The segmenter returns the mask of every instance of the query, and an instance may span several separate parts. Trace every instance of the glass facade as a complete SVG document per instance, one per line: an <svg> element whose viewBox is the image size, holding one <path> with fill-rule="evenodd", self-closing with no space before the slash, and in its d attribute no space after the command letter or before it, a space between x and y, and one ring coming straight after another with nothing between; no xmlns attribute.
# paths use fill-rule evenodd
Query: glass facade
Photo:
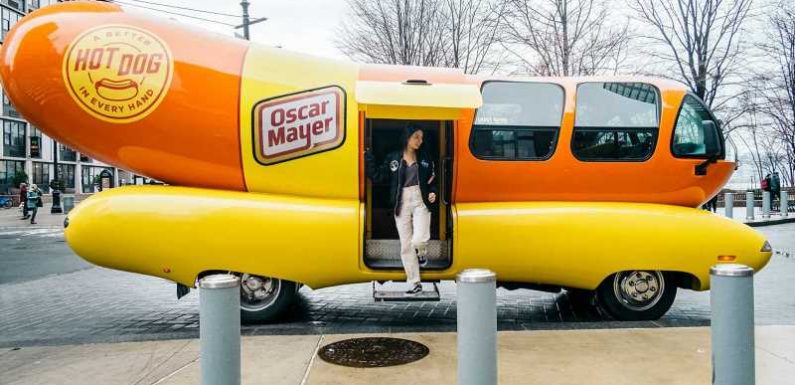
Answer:
<svg viewBox="0 0 795 385"><path fill-rule="evenodd" d="M51 164L47 163L39 162L32 162L32 168L31 183L36 183L43 192L48 193L49 191L50 174Z"/></svg>
<svg viewBox="0 0 795 385"><path fill-rule="evenodd" d="M0 160L0 193L7 194L12 187L19 187L14 185L13 180L17 172L24 172L24 161Z"/></svg>
<svg viewBox="0 0 795 385"><path fill-rule="evenodd" d="M59 155L60 160L73 162L77 161L77 152L68 147L64 145L59 143L59 151L60 157Z"/></svg>
<svg viewBox="0 0 795 385"><path fill-rule="evenodd" d="M8 32L11 28L22 16L20 12L24 11L24 4L17 1L12 0L8 0L5 2L12 6L17 5L18 12L4 6L0 8L0 28L2 29L2 33L0 36L0 43L4 40Z"/></svg>
<svg viewBox="0 0 795 385"><path fill-rule="evenodd" d="M21 116L17 111L8 98L7 95L3 94L3 102L2 111L3 115L16 118L21 118Z"/></svg>
<svg viewBox="0 0 795 385"><path fill-rule="evenodd" d="M8 120L2 120L3 124L3 156L12 157L18 157L22 158L26 157L26 124L23 122Z"/></svg>
<svg viewBox="0 0 795 385"><path fill-rule="evenodd" d="M58 164L58 179L62 181L65 189L75 189L75 165Z"/></svg>
<svg viewBox="0 0 795 385"><path fill-rule="evenodd" d="M82 191L85 193L91 193L100 191L99 184L101 183L100 176L103 171L107 170L112 177L113 173L112 168L105 167L89 166L82 166L81 170L82 184Z"/></svg>
<svg viewBox="0 0 795 385"><path fill-rule="evenodd" d="M30 157L34 159L42 159L42 146L43 140L41 131L36 128L37 127L30 126L30 135L29 139L30 145Z"/></svg>

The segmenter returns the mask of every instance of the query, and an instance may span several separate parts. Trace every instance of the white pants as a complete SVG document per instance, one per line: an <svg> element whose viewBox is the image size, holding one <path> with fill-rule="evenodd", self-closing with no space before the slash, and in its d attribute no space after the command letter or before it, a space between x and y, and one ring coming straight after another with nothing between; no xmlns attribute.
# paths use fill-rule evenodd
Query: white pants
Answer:
<svg viewBox="0 0 795 385"><path fill-rule="evenodd" d="M430 230L431 214L424 204L419 186L415 185L410 187L403 188L401 196L401 204L400 215L395 217L396 225L398 231L401 244L401 258L403 266L407 276L407 281L411 286L420 283L420 271L415 248L426 247L430 237Z"/></svg>

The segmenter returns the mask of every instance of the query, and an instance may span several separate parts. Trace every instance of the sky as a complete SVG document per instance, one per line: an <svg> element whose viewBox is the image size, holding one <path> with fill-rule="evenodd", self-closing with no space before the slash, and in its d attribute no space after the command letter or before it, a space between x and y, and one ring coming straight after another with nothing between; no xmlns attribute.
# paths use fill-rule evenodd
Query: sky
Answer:
<svg viewBox="0 0 795 385"><path fill-rule="evenodd" d="M347 7L347 0L250 0L249 12L252 18L267 17L268 20L251 26L251 40L258 43L281 47L285 49L322 56L338 58L346 57L334 46L334 33L346 15ZM155 8L170 12L187 14L237 25L241 23L242 19L159 6L151 3L167 4L171 6L184 7L228 14L242 15L242 8L239 1L197 0L145 0L146 3L133 0L118 0L119 4L131 10L136 10L194 25L230 36L237 32L242 36L242 29L234 29L229 26L198 20L144 8ZM135 3L140 6L130 6Z"/></svg>

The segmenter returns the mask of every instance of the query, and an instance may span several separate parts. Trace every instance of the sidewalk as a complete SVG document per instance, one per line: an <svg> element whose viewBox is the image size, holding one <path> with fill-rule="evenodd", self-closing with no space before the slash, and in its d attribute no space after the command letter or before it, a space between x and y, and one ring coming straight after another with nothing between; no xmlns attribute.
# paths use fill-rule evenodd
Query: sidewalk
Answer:
<svg viewBox="0 0 795 385"><path fill-rule="evenodd" d="M499 332L499 383L504 385L521 384L570 385L677 384L710 384L711 376L709 328L666 328L662 329L631 329ZM134 384L141 385L152 384L175 385L200 383L199 340L172 340L167 341L23 348L18 350L0 349L0 384ZM431 353L422 360L402 366L363 369L338 366L326 363L315 355L319 347L332 342L358 336L348 335L261 336L242 338L242 383L275 385L328 384L404 384L408 383L456 384L456 337L454 333L429 333L425 334L394 334L390 336L410 339L426 344ZM757 385L795 384L795 326L759 326L756 330Z"/></svg>
<svg viewBox="0 0 795 385"><path fill-rule="evenodd" d="M17 228L53 228L51 227L63 228L63 223L66 216L65 214L50 214L51 207L49 204L45 204L45 206L38 209L36 220L37 224L31 225L29 220L21 220L22 216L22 212L18 207L7 209L0 209L0 229Z"/></svg>
<svg viewBox="0 0 795 385"><path fill-rule="evenodd" d="M746 218L747 214L747 211L745 207L733 207L733 219L744 223L752 227L772 225L795 222L795 213L789 212L787 216L782 216L779 211L773 211L769 218L763 218L762 207L754 207L754 218L750 220ZM725 216L725 207L718 207L716 214Z"/></svg>

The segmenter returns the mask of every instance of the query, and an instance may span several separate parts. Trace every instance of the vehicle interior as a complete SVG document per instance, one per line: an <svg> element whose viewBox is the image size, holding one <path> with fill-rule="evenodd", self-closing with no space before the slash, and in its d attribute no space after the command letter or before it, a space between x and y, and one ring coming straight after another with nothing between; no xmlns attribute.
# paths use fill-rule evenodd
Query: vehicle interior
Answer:
<svg viewBox="0 0 795 385"><path fill-rule="evenodd" d="M450 266L452 253L452 223L449 200L452 189L452 132L452 121L424 120L374 119L366 119L365 124L365 146L373 155L379 166L390 152L399 150L403 130L409 123L419 126L423 132L423 141L422 148L435 163L437 196L437 205L433 208L431 218L431 238L428 245L428 263L422 270L440 270ZM374 183L368 179L366 183L366 198L365 253L364 263L372 269L403 270L400 256L400 244L394 217L394 209L389 203L389 182Z"/></svg>

